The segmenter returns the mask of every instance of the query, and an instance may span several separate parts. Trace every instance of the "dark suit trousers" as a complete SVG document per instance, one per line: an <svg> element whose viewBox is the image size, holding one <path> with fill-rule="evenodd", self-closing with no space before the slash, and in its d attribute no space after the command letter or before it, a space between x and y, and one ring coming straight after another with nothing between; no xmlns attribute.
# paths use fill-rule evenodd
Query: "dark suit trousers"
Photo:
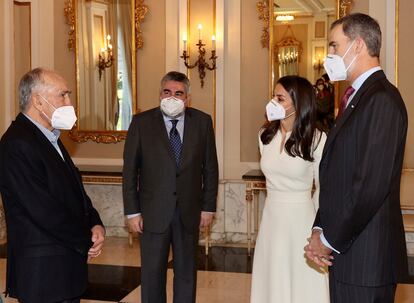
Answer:
<svg viewBox="0 0 414 303"><path fill-rule="evenodd" d="M71 299L57 302L54 303L80 303L80 298L74 298L76 299ZM25 303L20 301L19 301L21 303Z"/></svg>
<svg viewBox="0 0 414 303"><path fill-rule="evenodd" d="M329 278L330 290L330 302L333 303L393 303L395 295L396 288L396 284L391 284L383 286L375 287L367 287L348 284L342 283L336 280L333 274L333 272L331 269Z"/></svg>
<svg viewBox="0 0 414 303"><path fill-rule="evenodd" d="M65 301L55 302L58 303L80 303L80 298L75 298L77 299L63 300Z"/></svg>
<svg viewBox="0 0 414 303"><path fill-rule="evenodd" d="M145 231L145 217L144 220L144 231L141 238L141 293L142 303L166 303L166 280L169 250L171 243L173 254L173 268L174 272L173 289L173 303L190 303L195 302L197 269L196 264L197 252L198 234L191 234L186 230L181 221L178 209L176 209L173 219L170 225L164 233L153 233Z"/></svg>

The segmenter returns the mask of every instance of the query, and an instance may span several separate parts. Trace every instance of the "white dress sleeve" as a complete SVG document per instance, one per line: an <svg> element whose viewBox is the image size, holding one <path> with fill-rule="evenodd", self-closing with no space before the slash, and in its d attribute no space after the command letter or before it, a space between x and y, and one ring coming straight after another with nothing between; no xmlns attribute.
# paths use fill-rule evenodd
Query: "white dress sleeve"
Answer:
<svg viewBox="0 0 414 303"><path fill-rule="evenodd" d="M319 207L319 194L320 190L319 181L319 167L322 155L323 150L326 140L327 136L323 131L319 142L316 140L315 144L318 144L313 154L314 159L313 166L314 183L315 189L312 199L315 209L315 211L317 211ZM319 137L320 132L318 130L316 133L316 139L320 138Z"/></svg>

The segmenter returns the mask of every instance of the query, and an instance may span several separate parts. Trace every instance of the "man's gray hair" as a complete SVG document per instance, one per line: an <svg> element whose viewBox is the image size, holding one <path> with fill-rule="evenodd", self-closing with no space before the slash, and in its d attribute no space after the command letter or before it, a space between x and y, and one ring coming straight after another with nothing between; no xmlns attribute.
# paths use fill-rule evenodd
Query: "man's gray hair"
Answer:
<svg viewBox="0 0 414 303"><path fill-rule="evenodd" d="M161 80L161 89L167 81L174 81L183 83L185 87L186 93L189 93L190 91L190 82L187 76L184 74L180 72L174 71L169 71Z"/></svg>
<svg viewBox="0 0 414 303"><path fill-rule="evenodd" d="M359 37L364 41L367 46L368 52L370 56L375 57L380 57L381 41L381 30L379 25L377 21L368 15L360 13L355 13L343 17L333 22L331 26L331 30L338 25L342 25L344 33L349 39L354 40Z"/></svg>
<svg viewBox="0 0 414 303"><path fill-rule="evenodd" d="M29 103L33 92L38 89L45 84L43 80L43 75L46 70L42 68L36 68L26 73L21 79L18 86L19 93L19 107L21 112L26 112Z"/></svg>

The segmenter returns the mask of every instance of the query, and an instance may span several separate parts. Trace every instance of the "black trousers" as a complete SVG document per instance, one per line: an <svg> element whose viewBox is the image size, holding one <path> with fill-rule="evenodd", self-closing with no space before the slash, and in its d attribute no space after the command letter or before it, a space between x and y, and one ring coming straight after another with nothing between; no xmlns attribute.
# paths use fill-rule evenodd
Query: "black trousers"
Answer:
<svg viewBox="0 0 414 303"><path fill-rule="evenodd" d="M174 279L173 282L173 303L191 303L195 302L196 291L197 265L196 267L197 253L198 233L194 234L188 232L183 225L180 218L179 210L177 208L169 228L163 233L152 233L145 230L145 217L144 220L144 231L141 238L141 297L142 303L166 303L166 286L168 259L170 245L172 246Z"/></svg>
<svg viewBox="0 0 414 303"><path fill-rule="evenodd" d="M333 272L331 269L329 278L330 290L330 302L333 303L393 303L395 298L396 284L391 284L383 286L374 287L370 287L347 284L336 280L333 274Z"/></svg>
<svg viewBox="0 0 414 303"><path fill-rule="evenodd" d="M58 302L55 303L80 303L80 298L75 298L77 299L71 299Z"/></svg>
<svg viewBox="0 0 414 303"><path fill-rule="evenodd" d="M55 302L56 303L80 303L80 298L76 298L72 299L66 300ZM18 301L21 303L23 302Z"/></svg>

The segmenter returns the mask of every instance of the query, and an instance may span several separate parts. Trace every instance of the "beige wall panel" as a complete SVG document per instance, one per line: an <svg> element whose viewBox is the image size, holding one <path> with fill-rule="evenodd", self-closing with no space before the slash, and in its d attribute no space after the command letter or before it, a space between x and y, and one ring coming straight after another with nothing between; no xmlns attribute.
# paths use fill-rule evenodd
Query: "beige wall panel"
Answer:
<svg viewBox="0 0 414 303"><path fill-rule="evenodd" d="M14 86L16 90L16 99L13 106L14 112L13 118L19 113L18 94L17 88L21 77L31 68L31 16L30 18L31 10L31 3L22 3L14 2L14 32L15 54L15 77Z"/></svg>
<svg viewBox="0 0 414 303"><path fill-rule="evenodd" d="M189 0L189 11L188 44L190 51L190 64L194 64L197 59L199 54L197 45L199 38L198 24L202 24L201 38L204 44L206 44L205 48L206 52L205 57L206 61L211 65L211 61L209 59L211 55L211 50L212 42L211 38L214 33L214 6L215 0ZM204 79L204 86L202 89L201 86L199 76L198 67L188 70L188 75L191 81L191 100L190 105L195 108L199 109L213 116L214 112L213 76L213 71L205 70L206 75Z"/></svg>
<svg viewBox="0 0 414 303"><path fill-rule="evenodd" d="M368 14L369 12L369 0L353 0L354 4L353 5L352 12L359 12Z"/></svg>
<svg viewBox="0 0 414 303"><path fill-rule="evenodd" d="M159 93L160 81L165 72L165 52L169 50L165 50L165 1L155 0L146 0L145 3L149 7L149 11L142 25L144 44L143 48L137 51L137 88L138 106L141 111L147 110L154 107L159 106Z"/></svg>
<svg viewBox="0 0 414 303"><path fill-rule="evenodd" d="M241 77L240 132L240 139L241 143L240 150L240 156L241 162L259 162L258 141L258 132L265 120L265 106L268 101L269 97L268 93L269 77L268 49L261 47L260 39L262 34L263 22L258 19L258 14L256 10L256 0L247 0L242 2L241 37Z"/></svg>
<svg viewBox="0 0 414 303"><path fill-rule="evenodd" d="M399 0L399 32L398 75L399 82L398 86L406 105L408 113L409 119L408 135L406 143L405 158L404 167L409 168L414 168L414 103L413 82L412 77L414 73L414 56L413 58L414 41L412 38L412 31L414 16L414 1L408 0Z"/></svg>

